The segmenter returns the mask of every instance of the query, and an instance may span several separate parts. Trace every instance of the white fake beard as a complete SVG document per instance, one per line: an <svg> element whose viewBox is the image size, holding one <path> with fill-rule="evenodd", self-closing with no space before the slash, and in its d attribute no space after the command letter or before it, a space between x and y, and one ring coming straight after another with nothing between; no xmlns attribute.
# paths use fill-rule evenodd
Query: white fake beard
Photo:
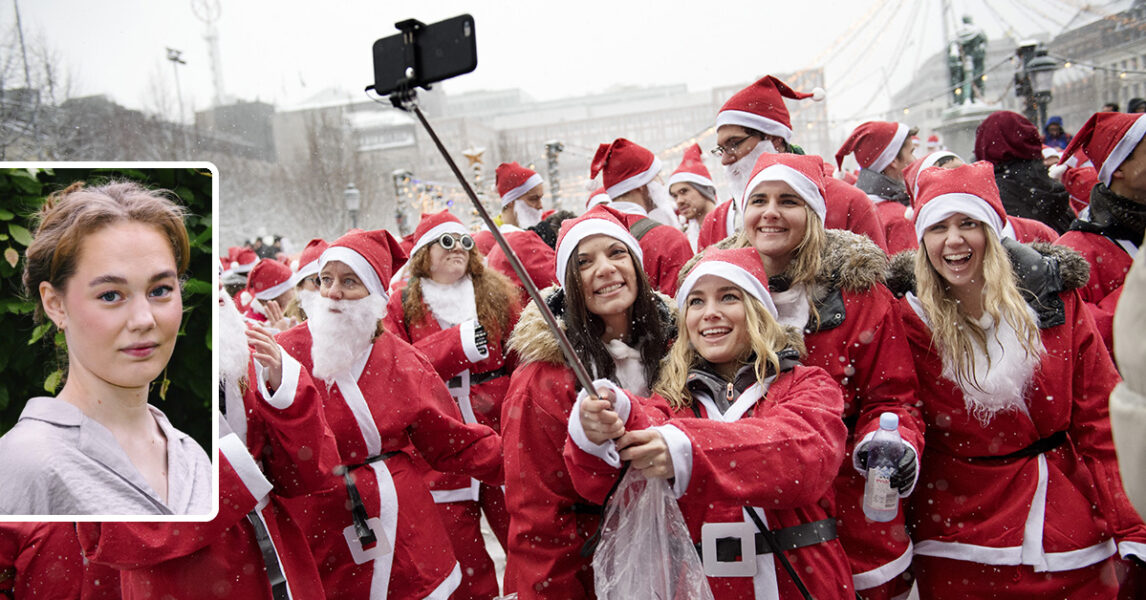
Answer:
<svg viewBox="0 0 1146 600"><path fill-rule="evenodd" d="M522 229L526 229L534 226L541 222L542 210L536 209L521 201L514 201L514 213L518 222L517 226Z"/></svg>
<svg viewBox="0 0 1146 600"><path fill-rule="evenodd" d="M477 317L473 283L468 274L452 284L440 284L428 278L421 278L422 296L428 306L439 323L445 328L451 327L473 319Z"/></svg>
<svg viewBox="0 0 1146 600"><path fill-rule="evenodd" d="M732 195L737 201L737 206L743 207L742 197L749 182L756 162L760 156L766 153L776 153L775 147L771 139L761 139L749 153L732 164L725 166L725 172L732 187Z"/></svg>
<svg viewBox="0 0 1146 600"><path fill-rule="evenodd" d="M321 296L318 291L300 289L296 293L299 300L299 304L308 319L315 309L316 302Z"/></svg>
<svg viewBox="0 0 1146 600"><path fill-rule="evenodd" d="M221 305L218 311L215 326L217 333L218 345L216 349L219 357L219 371L221 380L228 386L236 385L247 376L250 357L250 350L246 334L246 324L242 316L238 311L232 299L226 293L220 294Z"/></svg>
<svg viewBox="0 0 1146 600"><path fill-rule="evenodd" d="M385 315L386 303L380 295L372 294L357 300L333 300L319 296L313 304L314 312L308 312L308 323L312 338L312 375L331 385L337 375L349 372L355 361L370 348L379 320ZM331 309L338 309L339 313L331 312Z"/></svg>
<svg viewBox="0 0 1146 600"><path fill-rule="evenodd" d="M649 217L659 222L679 229L679 225L675 212L675 203L669 193L667 188L660 182L655 180L648 183L647 186L652 204L654 208L649 211Z"/></svg>
<svg viewBox="0 0 1146 600"><path fill-rule="evenodd" d="M944 358L944 377L956 382L964 394L965 409L985 428L998 413L1018 410L1028 414L1025 398L1025 393L1044 352L1041 345L1037 354L1029 355L1023 347L1013 327L1004 319L1000 324L986 328L988 352L976 351L974 355L974 382L963 381L955 377L955 371L950 361ZM991 316L985 313L983 322L991 322ZM988 368L988 356L991 362Z"/></svg>

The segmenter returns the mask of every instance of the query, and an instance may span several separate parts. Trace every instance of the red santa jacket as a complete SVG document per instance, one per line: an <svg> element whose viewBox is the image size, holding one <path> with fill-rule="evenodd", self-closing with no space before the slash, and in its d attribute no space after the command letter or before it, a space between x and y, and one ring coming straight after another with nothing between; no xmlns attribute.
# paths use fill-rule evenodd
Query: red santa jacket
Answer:
<svg viewBox="0 0 1146 600"><path fill-rule="evenodd" d="M496 485L502 482L500 438L485 425L463 423L456 404L431 364L416 349L385 330L375 340L360 371L337 378L324 391L323 412L338 443L340 457L351 473L378 544L365 549L356 537L346 487L307 497L305 506L294 511L309 539L312 551L320 558L319 569L328 597L381 598L422 598L435 593L446 597L460 582L461 574L436 507L424 480L428 464L439 471L463 473ZM281 346L309 370L311 366L311 336L306 322L276 336ZM335 486L345 486L338 477ZM374 583L375 576L387 580Z"/></svg>
<svg viewBox="0 0 1146 600"><path fill-rule="evenodd" d="M107 566L84 561L74 522L0 522L0 596L17 600L48 598L55 600L117 600L121 597L119 572Z"/></svg>
<svg viewBox="0 0 1146 600"><path fill-rule="evenodd" d="M384 323L385 328L423 353L449 388L458 404L464 421L480 423L500 432L501 409L515 361L507 355L506 342L520 312L515 310L511 316L506 331L497 339L487 330L487 353L483 359L474 346L474 328L472 323L456 325L444 330L423 299L423 317L419 322L408 323L403 308L408 287L404 287L401 293L393 294L390 298ZM435 472L429 478L431 492L440 502L464 493L460 490L476 490L471 484L471 478L460 474ZM476 496L457 499L477 500Z"/></svg>
<svg viewBox="0 0 1146 600"><path fill-rule="evenodd" d="M1024 390L1027 409L999 412L984 426L968 412L961 388L945 376L943 363L914 295L898 301L918 376L923 415L927 425L927 448L909 513L916 553L995 565L1032 565L1037 570L1061 571L1076 569L1102 561L1115 552L1143 556L1146 528L1131 506L1121 486L1108 415L1108 395L1120 379L1076 290L1085 280L1085 268L1077 255L1049 245L1038 249L1057 258L1064 290L1050 293L1035 306L1045 353ZM914 288L913 276L897 277L907 291Z"/></svg>
<svg viewBox="0 0 1146 600"><path fill-rule="evenodd" d="M1011 229L1015 240L1025 244L1035 242L1054 243L1059 237L1056 231L1047 225L1039 221L1032 219L1007 215L1007 227Z"/></svg>
<svg viewBox="0 0 1146 600"><path fill-rule="evenodd" d="M914 226L905 215L909 208L895 201L883 201L875 204L877 216L882 226L887 245L887 254L893 255L906 250L911 250L918 247Z"/></svg>
<svg viewBox="0 0 1146 600"><path fill-rule="evenodd" d="M708 397L696 402L699 419L692 408L672 409L660 395L647 399L633 398L616 388L620 414L629 413L625 430L644 429L655 425L668 444L676 471L672 487L694 543L704 544L703 525L717 523L735 526L754 539L758 527L745 513L749 505L772 531L835 518L833 483L844 456L847 432L841 420L843 404L838 385L820 368L798 366L764 383L750 385L722 415ZM837 538L784 552L815 598L851 598L851 575L844 550ZM593 447L580 431L579 411L574 405L564 455L574 487L587 498L601 503L616 477L620 462L611 464L602 459L612 442ZM799 598L798 590L773 553L755 557L754 576L708 577L714 597L734 599Z"/></svg>
<svg viewBox="0 0 1146 600"><path fill-rule="evenodd" d="M1079 291L1081 297L1090 311L1107 349L1113 353L1113 316L1123 288L1123 282L1133 262L1133 257L1116 242L1101 234L1072 230L1063 234L1055 243L1072 249L1081 254L1090 266L1089 280Z"/></svg>
<svg viewBox="0 0 1146 600"><path fill-rule="evenodd" d="M882 250L888 250L883 228L877 215L875 207L867 194L846 182L825 175L825 193L826 212L824 223L825 229L841 229L867 236ZM728 200L718 206L706 216L699 235L697 246L702 249L718 242L733 233L730 213L732 200Z"/></svg>
<svg viewBox="0 0 1146 600"><path fill-rule="evenodd" d="M227 424L220 424L220 511L214 520L204 523L83 523L78 526L87 556L94 562L121 569L124 599L214 597L273 598L264 555L257 541L253 516L268 535L278 562L294 598L325 598L318 572L300 527L288 516L284 503L330 486L330 474L338 461L335 441L321 414L321 395L296 360L283 355L283 381L273 395L260 384L252 361L241 397L228 398Z"/></svg>
<svg viewBox="0 0 1146 600"><path fill-rule="evenodd" d="M555 251L543 241L541 237L532 231L524 230L508 225L502 225L499 229L534 283L538 289L543 289L556 283L555 264L556 258ZM486 263L488 267L510 278L522 291L522 303L528 302L529 298L524 291L524 287L501 248L488 231L478 232L492 243L486 255Z"/></svg>

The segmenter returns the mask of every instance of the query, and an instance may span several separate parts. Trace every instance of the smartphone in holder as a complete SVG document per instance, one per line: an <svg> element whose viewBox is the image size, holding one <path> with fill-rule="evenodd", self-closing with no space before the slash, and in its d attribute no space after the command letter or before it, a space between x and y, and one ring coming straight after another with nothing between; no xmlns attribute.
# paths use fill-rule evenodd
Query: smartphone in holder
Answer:
<svg viewBox="0 0 1146 600"><path fill-rule="evenodd" d="M374 89L377 94L385 96L402 88L411 89L418 86L428 89L431 84L476 70L477 62L474 21L472 15L464 14L425 26L414 19L394 24L403 32L376 41L373 46L374 74ZM407 67L412 67L412 71L408 77Z"/></svg>

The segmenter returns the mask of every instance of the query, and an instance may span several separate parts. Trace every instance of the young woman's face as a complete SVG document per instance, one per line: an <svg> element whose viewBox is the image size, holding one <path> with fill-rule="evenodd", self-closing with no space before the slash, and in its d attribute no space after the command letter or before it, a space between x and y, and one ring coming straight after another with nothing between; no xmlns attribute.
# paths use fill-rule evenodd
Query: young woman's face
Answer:
<svg viewBox="0 0 1146 600"><path fill-rule="evenodd" d="M344 262L331 260L325 264L320 272L320 295L325 298L329 298L333 300L356 300L366 297L370 292L352 268Z"/></svg>
<svg viewBox="0 0 1146 600"><path fill-rule="evenodd" d="M717 366L740 360L748 351L750 344L748 333L744 291L724 278L713 275L705 275L699 279L686 299L685 320L689 341L702 357Z"/></svg>
<svg viewBox="0 0 1146 600"><path fill-rule="evenodd" d="M447 250L440 244L436 242L429 245L430 264L429 269L431 279L437 283L446 285L454 283L463 277L466 273L470 251L463 249L459 241L461 236L450 233L455 239L455 243L452 249Z"/></svg>
<svg viewBox="0 0 1146 600"><path fill-rule="evenodd" d="M626 245L622 242L610 236L598 234L587 237L580 242L573 259L579 272L584 302L588 311L603 318L625 314L636 300L637 286L636 267Z"/></svg>
<svg viewBox="0 0 1146 600"><path fill-rule="evenodd" d="M182 303L175 259L170 241L157 227L137 222L125 222L107 226L88 236L81 243L75 273L68 282L59 303L62 315L68 348L70 376L89 374L116 387L133 388L144 386L156 378L166 366L172 354L182 318Z"/></svg>
<svg viewBox="0 0 1146 600"><path fill-rule="evenodd" d="M807 220L807 212L803 198L787 183L780 181L765 181L756 186L748 195L744 215L745 231L750 242L763 257L786 264L804 237Z"/></svg>
<svg viewBox="0 0 1146 600"><path fill-rule="evenodd" d="M983 266L986 237L983 223L961 213L957 213L925 229L922 242L930 262L940 276L953 288L958 289L970 286L982 287L983 281Z"/></svg>

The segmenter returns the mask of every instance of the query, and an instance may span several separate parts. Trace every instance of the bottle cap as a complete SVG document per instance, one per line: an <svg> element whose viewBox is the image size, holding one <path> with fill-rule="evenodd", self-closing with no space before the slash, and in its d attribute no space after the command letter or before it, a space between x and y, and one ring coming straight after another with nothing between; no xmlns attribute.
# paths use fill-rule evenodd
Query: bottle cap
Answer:
<svg viewBox="0 0 1146 600"><path fill-rule="evenodd" d="M899 418L896 413L888 412L883 412L880 417L880 428L886 430L896 430L898 427Z"/></svg>

